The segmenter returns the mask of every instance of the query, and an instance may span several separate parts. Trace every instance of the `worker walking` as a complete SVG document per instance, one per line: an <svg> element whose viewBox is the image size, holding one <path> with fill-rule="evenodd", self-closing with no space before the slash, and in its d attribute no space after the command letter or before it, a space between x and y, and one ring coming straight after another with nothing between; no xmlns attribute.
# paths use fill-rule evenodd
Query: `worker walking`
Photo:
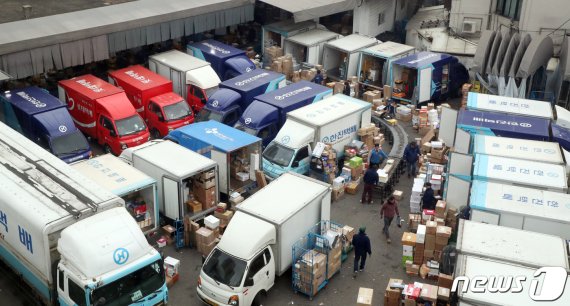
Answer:
<svg viewBox="0 0 570 306"><path fill-rule="evenodd" d="M373 203L372 198L372 194L374 186L378 184L379 178L376 165L371 165L366 171L363 178L364 183L363 192L360 202L361 203L367 203L371 204Z"/></svg>
<svg viewBox="0 0 570 306"><path fill-rule="evenodd" d="M393 220L394 216L400 217L398 206L397 202L394 196L390 196L387 200L383 205L380 211L380 216L382 220L383 218L384 223L383 232L387 239L387 243L391 243L389 232L389 228Z"/></svg>
<svg viewBox="0 0 570 306"><path fill-rule="evenodd" d="M431 186L431 183L426 183L426 189L424 192L422 199L422 209L433 210L435 209L437 199L436 199L434 195L434 191Z"/></svg>
<svg viewBox="0 0 570 306"><path fill-rule="evenodd" d="M354 277L358 271L362 272L365 266L366 259L367 255L371 256L371 248L370 241L369 237L365 233L367 227L363 226L359 228L359 233L354 236L352 240L352 244L354 248L355 255L354 266Z"/></svg>
<svg viewBox="0 0 570 306"><path fill-rule="evenodd" d="M374 165L378 168L383 161L383 160L388 158L387 154L382 150L379 144L375 144L375 147L373 148L369 154L368 158L368 162L370 166L370 167Z"/></svg>
<svg viewBox="0 0 570 306"><path fill-rule="evenodd" d="M421 154L418 146L416 142L417 141L411 141L406 147L403 154L403 157L406 162L407 170L407 176L408 178L417 176L416 175L417 167L417 163Z"/></svg>

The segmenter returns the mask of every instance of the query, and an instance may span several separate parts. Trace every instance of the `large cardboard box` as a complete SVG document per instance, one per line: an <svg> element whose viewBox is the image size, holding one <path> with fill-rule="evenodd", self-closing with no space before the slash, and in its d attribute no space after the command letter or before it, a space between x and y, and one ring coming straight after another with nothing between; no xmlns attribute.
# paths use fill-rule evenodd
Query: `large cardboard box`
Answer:
<svg viewBox="0 0 570 306"><path fill-rule="evenodd" d="M438 200L436 204L436 217L441 218L445 218L446 206L447 206L445 201L441 200Z"/></svg>
<svg viewBox="0 0 570 306"><path fill-rule="evenodd" d="M438 282L438 286L440 287L444 287L446 288L451 289L453 284L453 276L441 273L439 273Z"/></svg>
<svg viewBox="0 0 570 306"><path fill-rule="evenodd" d="M392 279L392 277L389 281L387 286L385 295L390 298L393 299L393 298L398 299L400 297L402 289L398 288L391 288L392 286L399 285L403 285L403 280L399 279Z"/></svg>
<svg viewBox="0 0 570 306"><path fill-rule="evenodd" d="M435 250L436 240L436 236L431 234L426 234L425 241L425 249L428 249Z"/></svg>
<svg viewBox="0 0 570 306"><path fill-rule="evenodd" d="M206 189L200 187L194 184L193 189L193 193L196 199L203 204L203 209L206 209L212 207L216 205L216 188L214 187Z"/></svg>
<svg viewBox="0 0 570 306"><path fill-rule="evenodd" d="M437 230L437 222L433 221L426 221L426 235L435 235Z"/></svg>
<svg viewBox="0 0 570 306"><path fill-rule="evenodd" d="M445 302L449 301L450 295L451 293L449 288L442 287L438 287L438 290L437 299L441 301Z"/></svg>
<svg viewBox="0 0 570 306"><path fill-rule="evenodd" d="M194 200L190 200L186 202L186 203L190 212L195 213L202 211L202 206L203 206L201 202Z"/></svg>
<svg viewBox="0 0 570 306"><path fill-rule="evenodd" d="M445 226L437 226L436 231L436 236L441 237L449 238L451 236L452 232L452 231L451 227Z"/></svg>
<svg viewBox="0 0 570 306"><path fill-rule="evenodd" d="M402 245L415 246L416 242L416 234L408 232L404 232L402 238Z"/></svg>
<svg viewBox="0 0 570 306"><path fill-rule="evenodd" d="M423 284L420 295L420 297L427 301L430 301L434 303L437 302L438 288L439 287L427 284Z"/></svg>
<svg viewBox="0 0 570 306"><path fill-rule="evenodd" d="M373 304L373 289L361 287L359 289L357 300L357 306L372 306Z"/></svg>

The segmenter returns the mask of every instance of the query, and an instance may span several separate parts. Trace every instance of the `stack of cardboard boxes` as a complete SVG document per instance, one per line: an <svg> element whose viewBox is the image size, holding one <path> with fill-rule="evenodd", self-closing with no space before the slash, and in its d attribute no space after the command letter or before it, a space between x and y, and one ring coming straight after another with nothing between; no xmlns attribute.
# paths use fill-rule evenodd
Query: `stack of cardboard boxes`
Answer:
<svg viewBox="0 0 570 306"><path fill-rule="evenodd" d="M269 64L270 65L278 58L282 56L283 56L283 49L277 46L270 46L272 47L265 48L264 58L264 62Z"/></svg>
<svg viewBox="0 0 570 306"><path fill-rule="evenodd" d="M351 177L351 181L347 184L345 188L345 192L353 195L357 193L358 187L361 181L361 178L364 172L364 167L363 158L355 156L348 160L348 163L344 162L346 166L342 169L346 168L350 169Z"/></svg>
<svg viewBox="0 0 570 306"><path fill-rule="evenodd" d="M196 244L198 252L204 256L207 256L216 245L216 236L214 231L205 227L200 227L196 232Z"/></svg>
<svg viewBox="0 0 570 306"><path fill-rule="evenodd" d="M449 288L433 285L423 283L415 282L416 283L405 284L401 294L404 297L400 304L389 304L394 305L414 306L418 305L417 302L420 298L425 302L429 302L433 305L448 305L450 290ZM391 292L395 297L395 291L393 290ZM389 305L385 303L384 305Z"/></svg>
<svg viewBox="0 0 570 306"><path fill-rule="evenodd" d="M404 122L411 122L412 120L413 115L412 115L415 109L415 106L410 107L404 106L398 106L396 110L396 119L401 121Z"/></svg>
<svg viewBox="0 0 570 306"><path fill-rule="evenodd" d="M189 197L189 199L186 203L190 212L194 213L213 207L216 203L216 183L215 174L214 170L210 170L197 175L192 178L192 193Z"/></svg>
<svg viewBox="0 0 570 306"><path fill-rule="evenodd" d="M343 176L339 176L333 180L332 187L332 201L336 201L341 200L345 193L346 182L345 178Z"/></svg>
<svg viewBox="0 0 570 306"><path fill-rule="evenodd" d="M294 286L300 291L310 296L316 295L320 287L326 279L327 261L327 256L314 250L309 250L304 253L294 265L294 269L296 273L294 273Z"/></svg>
<svg viewBox="0 0 570 306"><path fill-rule="evenodd" d="M174 258L170 257L166 257L163 262L163 266L165 271L166 277L166 283L168 288L169 288L176 283L179 279L179 277L180 261Z"/></svg>
<svg viewBox="0 0 570 306"><path fill-rule="evenodd" d="M471 89L473 86L473 85L469 83L465 83L462 87L462 93L461 108L466 108L467 104L468 94Z"/></svg>
<svg viewBox="0 0 570 306"><path fill-rule="evenodd" d="M363 94L363 100L367 102L373 103L375 101L373 100L382 99L382 91L376 90L372 90L374 91L365 91Z"/></svg>
<svg viewBox="0 0 570 306"><path fill-rule="evenodd" d="M337 243L335 243L329 251L327 261L328 259L327 265L328 263L327 270L327 279L329 279L339 271L340 271L341 264L342 248L342 244L343 246L342 240L339 239Z"/></svg>
<svg viewBox="0 0 570 306"><path fill-rule="evenodd" d="M384 297L384 306L399 306L401 305L400 301L404 284L403 280L399 279L390 279L387 286Z"/></svg>
<svg viewBox="0 0 570 306"><path fill-rule="evenodd" d="M230 210L227 209L227 204L222 202L217 205L215 212L214 210L214 217L218 218L220 221L220 226L219 224L220 232L222 235L224 231L233 216L234 212Z"/></svg>
<svg viewBox="0 0 570 306"><path fill-rule="evenodd" d="M323 163L323 170L327 178L327 183L332 183L334 180L338 171L337 162L337 155L335 150L333 149L331 144L325 144L325 148L321 154L321 159Z"/></svg>
<svg viewBox="0 0 570 306"><path fill-rule="evenodd" d="M232 160L230 166L230 175L235 179L241 181L246 181L250 179L250 161L247 152L247 148L243 148L232 154Z"/></svg>
<svg viewBox="0 0 570 306"><path fill-rule="evenodd" d="M360 138L360 139L366 146L368 150L371 150L375 145L376 144L382 145L384 141L384 135L379 133L380 132L380 128L376 127L377 126L373 123L372 123L368 126L363 127L359 129L358 128L357 134Z"/></svg>

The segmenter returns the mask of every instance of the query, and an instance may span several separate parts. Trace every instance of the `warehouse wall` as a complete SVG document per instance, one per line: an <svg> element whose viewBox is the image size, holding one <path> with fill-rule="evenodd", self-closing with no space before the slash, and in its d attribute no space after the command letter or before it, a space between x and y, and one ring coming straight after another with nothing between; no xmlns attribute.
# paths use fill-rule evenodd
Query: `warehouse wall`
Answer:
<svg viewBox="0 0 570 306"><path fill-rule="evenodd" d="M394 14L396 14L396 20L401 20L408 17L408 6L409 6L416 1L402 0L362 0L362 5L354 9L354 20L353 31L365 35L372 36L376 36L386 31L392 31L394 28ZM383 15L383 20L379 20L381 12ZM397 6L395 11L395 5Z"/></svg>

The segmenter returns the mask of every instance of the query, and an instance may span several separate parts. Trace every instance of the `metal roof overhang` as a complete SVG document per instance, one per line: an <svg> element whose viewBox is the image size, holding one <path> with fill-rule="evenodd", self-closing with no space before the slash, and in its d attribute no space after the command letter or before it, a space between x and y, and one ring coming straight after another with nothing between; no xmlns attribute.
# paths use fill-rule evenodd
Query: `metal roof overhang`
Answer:
<svg viewBox="0 0 570 306"><path fill-rule="evenodd" d="M527 49L521 61L516 77L522 78L526 78L532 75L542 66L546 66L548 62L553 55L553 42L551 36L541 36L543 37L538 37L532 40Z"/></svg>
<svg viewBox="0 0 570 306"><path fill-rule="evenodd" d="M303 0L259 0L265 3L272 5L293 14L295 22L300 22L334 14L345 11L352 10L356 7L356 0L309 0L311 1Z"/></svg>

